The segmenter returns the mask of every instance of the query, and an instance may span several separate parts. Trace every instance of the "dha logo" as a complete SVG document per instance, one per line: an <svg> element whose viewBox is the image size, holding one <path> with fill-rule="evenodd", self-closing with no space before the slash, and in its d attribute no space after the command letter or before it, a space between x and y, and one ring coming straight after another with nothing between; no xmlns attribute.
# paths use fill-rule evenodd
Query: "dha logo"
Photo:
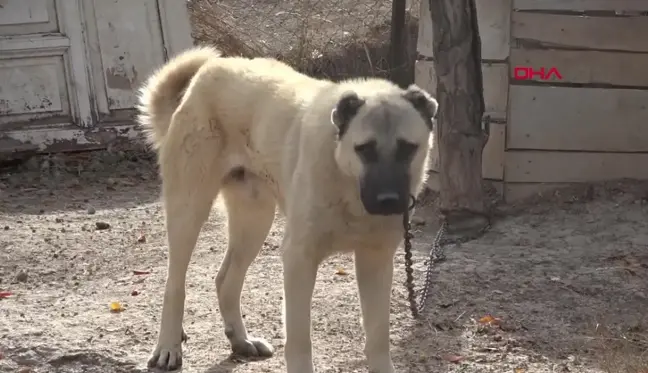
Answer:
<svg viewBox="0 0 648 373"><path fill-rule="evenodd" d="M536 77L543 81L552 80L561 80L564 79L556 67L552 67L548 68L542 67L538 69L534 69L533 67L525 66L517 66L519 67L514 67L513 71L515 80L532 80Z"/></svg>

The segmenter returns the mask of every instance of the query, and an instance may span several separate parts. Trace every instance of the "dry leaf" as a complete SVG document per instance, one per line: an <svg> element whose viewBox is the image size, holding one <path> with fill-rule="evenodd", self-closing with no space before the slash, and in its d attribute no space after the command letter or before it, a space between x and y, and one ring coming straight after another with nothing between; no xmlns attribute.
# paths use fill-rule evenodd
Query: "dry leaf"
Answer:
<svg viewBox="0 0 648 373"><path fill-rule="evenodd" d="M496 318L491 315L485 315L478 320L479 323L484 324L493 324L497 325L499 323L500 319Z"/></svg>
<svg viewBox="0 0 648 373"><path fill-rule="evenodd" d="M0 294L0 299L4 299L9 297L13 295L11 292L7 291L1 291Z"/></svg>
<svg viewBox="0 0 648 373"><path fill-rule="evenodd" d="M124 311L124 309L120 302L116 301L112 302L111 302L109 306L110 308L110 312L116 313Z"/></svg>
<svg viewBox="0 0 648 373"><path fill-rule="evenodd" d="M443 360L454 363L459 363L462 359L463 361L463 356L459 355L456 355L450 354L448 355L444 355L442 358Z"/></svg>
<svg viewBox="0 0 648 373"><path fill-rule="evenodd" d="M336 272L336 275L347 275L348 273L342 268L338 268Z"/></svg>
<svg viewBox="0 0 648 373"><path fill-rule="evenodd" d="M133 273L135 275L147 275L151 273L150 271L134 270Z"/></svg>

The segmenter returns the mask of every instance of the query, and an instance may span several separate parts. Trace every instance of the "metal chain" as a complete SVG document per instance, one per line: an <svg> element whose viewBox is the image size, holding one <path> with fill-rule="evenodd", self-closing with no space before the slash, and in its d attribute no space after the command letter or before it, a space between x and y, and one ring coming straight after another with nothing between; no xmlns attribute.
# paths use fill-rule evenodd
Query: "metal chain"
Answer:
<svg viewBox="0 0 648 373"><path fill-rule="evenodd" d="M409 218L409 212L414 206L417 200L413 199L413 203L403 215L404 239L406 281L405 285L408 292L408 299L412 316L415 318L419 317L424 311L432 282L433 269L434 265L445 260L444 244L455 244L467 242L477 238L487 231L491 227L490 222L474 236L467 236L450 241L444 242L443 239L447 231L448 223L443 219L430 249L428 257L425 280L420 298L417 302L413 274L412 248L411 241L413 237L411 230L411 224Z"/></svg>

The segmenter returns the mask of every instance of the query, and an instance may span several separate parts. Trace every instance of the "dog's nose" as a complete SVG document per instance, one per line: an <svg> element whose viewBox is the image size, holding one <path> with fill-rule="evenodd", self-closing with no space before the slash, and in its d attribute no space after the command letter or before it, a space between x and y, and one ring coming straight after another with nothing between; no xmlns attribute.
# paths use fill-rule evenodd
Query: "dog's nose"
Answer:
<svg viewBox="0 0 648 373"><path fill-rule="evenodd" d="M379 205L384 209L390 209L395 207L400 204L400 198L398 194L389 192L387 193L382 193L378 194L376 198Z"/></svg>

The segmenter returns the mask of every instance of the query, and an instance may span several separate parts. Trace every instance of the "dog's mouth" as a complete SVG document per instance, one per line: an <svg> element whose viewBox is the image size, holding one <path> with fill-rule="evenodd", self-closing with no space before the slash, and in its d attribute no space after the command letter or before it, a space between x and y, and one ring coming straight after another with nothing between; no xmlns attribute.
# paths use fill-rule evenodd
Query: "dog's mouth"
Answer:
<svg viewBox="0 0 648 373"><path fill-rule="evenodd" d="M368 214L382 216L401 215L405 213L409 206L409 201L408 194L390 191L386 191L377 193L363 193L361 188L361 200L365 209Z"/></svg>

